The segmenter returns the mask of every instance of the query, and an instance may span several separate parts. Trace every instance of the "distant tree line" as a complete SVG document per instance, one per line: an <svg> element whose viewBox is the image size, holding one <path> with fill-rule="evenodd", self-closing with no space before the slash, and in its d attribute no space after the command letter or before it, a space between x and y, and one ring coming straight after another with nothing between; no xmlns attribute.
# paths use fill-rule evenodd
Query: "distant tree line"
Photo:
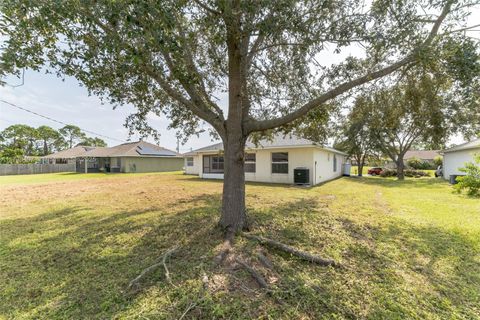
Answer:
<svg viewBox="0 0 480 320"><path fill-rule="evenodd" d="M8 127L0 132L0 163L21 163L30 161L24 158L27 156L43 156L79 145L103 147L107 146L106 142L99 138L88 137L79 127L72 125L66 125L58 130L44 125L37 128L22 124L16 124Z"/></svg>

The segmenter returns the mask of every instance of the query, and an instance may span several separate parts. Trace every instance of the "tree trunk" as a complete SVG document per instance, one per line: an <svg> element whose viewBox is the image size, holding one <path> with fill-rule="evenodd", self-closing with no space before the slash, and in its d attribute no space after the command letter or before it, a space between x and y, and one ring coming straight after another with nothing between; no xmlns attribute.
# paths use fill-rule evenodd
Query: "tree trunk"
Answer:
<svg viewBox="0 0 480 320"><path fill-rule="evenodd" d="M228 232L232 232L241 231L245 226L246 221L245 200L245 184L244 161L245 138L241 135L228 135L224 141L224 180L222 206L222 213L220 221L220 225Z"/></svg>
<svg viewBox="0 0 480 320"><path fill-rule="evenodd" d="M358 162L357 165L358 171L358 175L359 177L363 176L363 167L364 167L363 163Z"/></svg>
<svg viewBox="0 0 480 320"><path fill-rule="evenodd" d="M43 150L44 156L47 155L48 155L48 145L46 140L44 140L43 146Z"/></svg>
<svg viewBox="0 0 480 320"><path fill-rule="evenodd" d="M229 98L228 109L228 119L224 122L225 130L222 136L224 147L224 180L222 206L222 215L220 221L220 225L227 231L227 237L233 233L242 230L245 226L246 220L245 199L244 149L248 134L246 134L243 125L245 120L248 115L248 106L246 86L246 72L245 74L246 53L248 49L248 42L243 41L246 39L242 34L241 29L240 1L227 2L225 8L227 24L228 72L229 70L228 83Z"/></svg>
<svg viewBox="0 0 480 320"><path fill-rule="evenodd" d="M357 166L358 174L359 177L363 176L363 168L365 164L365 155L363 154L357 154L356 158L355 158L357 162Z"/></svg>
<svg viewBox="0 0 480 320"><path fill-rule="evenodd" d="M397 164L397 176L398 180L404 180L404 163L403 154L401 157L400 155L397 159L396 166Z"/></svg>

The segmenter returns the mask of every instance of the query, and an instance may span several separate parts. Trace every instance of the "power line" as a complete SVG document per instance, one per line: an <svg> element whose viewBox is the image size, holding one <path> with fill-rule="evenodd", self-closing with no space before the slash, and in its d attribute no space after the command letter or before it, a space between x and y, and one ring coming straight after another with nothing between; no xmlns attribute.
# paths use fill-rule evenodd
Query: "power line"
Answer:
<svg viewBox="0 0 480 320"><path fill-rule="evenodd" d="M54 122L64 125L71 125L66 123L52 118L38 113L33 111L17 105L7 101L0 99L0 102L2 102L13 107L17 108L30 113L41 117ZM126 142L123 140L111 137L91 131L80 128L83 132L89 133L93 135L121 142Z"/></svg>

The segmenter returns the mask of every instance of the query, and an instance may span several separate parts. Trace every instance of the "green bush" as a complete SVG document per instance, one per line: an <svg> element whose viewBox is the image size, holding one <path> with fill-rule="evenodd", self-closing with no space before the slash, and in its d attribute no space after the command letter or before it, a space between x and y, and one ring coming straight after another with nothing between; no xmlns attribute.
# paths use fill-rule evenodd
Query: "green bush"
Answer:
<svg viewBox="0 0 480 320"><path fill-rule="evenodd" d="M404 175L407 177L413 177L417 178L422 177L429 177L430 175L430 173L420 170L407 169L405 170L404 171Z"/></svg>
<svg viewBox="0 0 480 320"><path fill-rule="evenodd" d="M0 151L0 163L5 164L19 164L24 163L24 153L22 149L16 148L5 148L4 150Z"/></svg>
<svg viewBox="0 0 480 320"><path fill-rule="evenodd" d="M431 170L436 168L436 164L432 164L426 161L422 161L422 160L416 157L414 157L407 160L407 166L417 170Z"/></svg>
<svg viewBox="0 0 480 320"><path fill-rule="evenodd" d="M456 181L458 182L454 187L456 192L460 193L464 190L466 190L468 195L475 196L480 196L480 154L477 154L474 158L474 162L470 162L466 163L464 168L460 168L459 171L463 172L467 175L457 177Z"/></svg>
<svg viewBox="0 0 480 320"><path fill-rule="evenodd" d="M416 157L413 157L407 160L407 165L412 168L417 169L422 165L422 160Z"/></svg>
<svg viewBox="0 0 480 320"><path fill-rule="evenodd" d="M411 169L405 169L403 174L407 177L413 177L417 178L422 177L426 177L430 176L430 173L424 171ZM384 169L380 175L380 176L385 177L396 177L397 175L397 170L395 169Z"/></svg>
<svg viewBox="0 0 480 320"><path fill-rule="evenodd" d="M439 155L440 156L436 156L433 161L434 161L434 165L437 167L443 164L443 157Z"/></svg>
<svg viewBox="0 0 480 320"><path fill-rule="evenodd" d="M395 169L389 169L385 168L385 170L384 168L380 175L382 177L393 177L397 176L397 170Z"/></svg>

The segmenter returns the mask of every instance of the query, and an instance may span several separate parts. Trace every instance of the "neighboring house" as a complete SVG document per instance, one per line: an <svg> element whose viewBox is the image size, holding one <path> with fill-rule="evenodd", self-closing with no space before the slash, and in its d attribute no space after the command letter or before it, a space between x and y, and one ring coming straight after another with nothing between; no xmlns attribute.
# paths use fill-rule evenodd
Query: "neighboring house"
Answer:
<svg viewBox="0 0 480 320"><path fill-rule="evenodd" d="M77 147L53 154L46 157L53 158L64 157L73 153L74 148L78 151L75 155L76 171L88 173L95 172L152 172L175 171L183 170L183 158L174 151L143 141L127 143L112 147L91 147L80 152Z"/></svg>
<svg viewBox="0 0 480 320"><path fill-rule="evenodd" d="M434 163L434 159L439 156L440 156L439 150L410 150L405 153L404 157L404 161L406 164L408 160L413 158L417 158L421 160L423 162L427 162L433 165Z"/></svg>
<svg viewBox="0 0 480 320"><path fill-rule="evenodd" d="M455 175L463 175L465 174L458 169L464 167L466 162L472 162L475 160L473 158L474 154L480 154L480 138L475 140L471 141L442 151L443 157L443 175L444 179L450 180L450 176Z"/></svg>
<svg viewBox="0 0 480 320"><path fill-rule="evenodd" d="M41 157L41 163L47 164L66 164L75 163L77 157L82 155L91 150L97 147L85 146L77 146L72 148L61 151L48 155Z"/></svg>
<svg viewBox="0 0 480 320"><path fill-rule="evenodd" d="M305 175L308 184L314 185L323 182L342 176L347 154L331 148L321 146L309 140L297 138L293 136L277 136L271 140L261 140L257 146L248 140L246 145L245 162L245 181L255 181L259 182L292 184L298 182L301 175ZM222 142L183 154L185 161L185 173L197 175L203 178L223 179L224 166L223 147ZM297 182L294 178L294 171L297 176Z"/></svg>

